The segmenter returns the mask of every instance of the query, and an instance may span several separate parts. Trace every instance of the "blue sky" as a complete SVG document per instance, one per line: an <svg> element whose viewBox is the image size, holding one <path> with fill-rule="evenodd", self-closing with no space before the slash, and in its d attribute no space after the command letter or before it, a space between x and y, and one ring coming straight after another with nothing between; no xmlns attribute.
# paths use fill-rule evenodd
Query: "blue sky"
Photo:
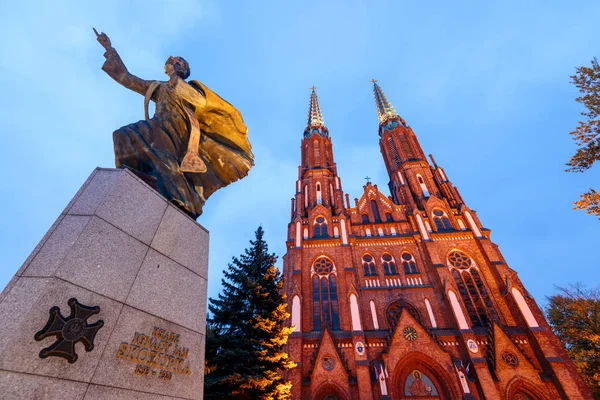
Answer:
<svg viewBox="0 0 600 400"><path fill-rule="evenodd" d="M600 190L598 166L584 174L565 173L564 165L576 148L568 134L580 118L581 106L574 101L578 91L568 82L576 67L600 55L597 39L597 18L600 8L598 1L514 1L492 2L324 1L283 2L235 1L105 1L99 2L63 1L7 1L0 3L0 120L2 145L0 199L0 288L4 287L94 168L114 166L112 130L143 118L143 98L117 85L100 68L105 58L91 27L107 33L131 72L146 79L165 79L162 66L169 55L181 55L191 64L191 79L200 80L243 112L257 163L247 178L216 193L208 201L199 222L211 231L209 295L214 298L220 289L221 272L231 258L243 252L259 223L264 227L271 251L284 255L287 228L311 86L316 85L325 121L330 131L342 186L351 198L360 197L366 174L383 189L388 181L378 145L377 122L370 80L375 77L396 109L416 133L426 154L432 153L492 235L510 265L539 302L554 291L553 285L581 281L593 286L600 284L598 248L600 220L572 209L572 202L590 186Z"/></svg>

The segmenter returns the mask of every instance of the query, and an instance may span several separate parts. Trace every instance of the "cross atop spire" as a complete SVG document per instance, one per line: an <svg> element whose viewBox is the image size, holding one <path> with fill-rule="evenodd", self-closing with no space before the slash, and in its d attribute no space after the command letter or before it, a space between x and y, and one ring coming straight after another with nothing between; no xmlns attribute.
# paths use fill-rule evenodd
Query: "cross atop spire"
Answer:
<svg viewBox="0 0 600 400"><path fill-rule="evenodd" d="M399 117L394 108L388 100L380 87L377 83L377 80L373 79L371 81L374 86L374 95L380 124L386 120L391 117Z"/></svg>
<svg viewBox="0 0 600 400"><path fill-rule="evenodd" d="M317 96L316 91L316 87L314 86L309 89L311 90L310 103L308 115L308 126L324 126L324 123Z"/></svg>

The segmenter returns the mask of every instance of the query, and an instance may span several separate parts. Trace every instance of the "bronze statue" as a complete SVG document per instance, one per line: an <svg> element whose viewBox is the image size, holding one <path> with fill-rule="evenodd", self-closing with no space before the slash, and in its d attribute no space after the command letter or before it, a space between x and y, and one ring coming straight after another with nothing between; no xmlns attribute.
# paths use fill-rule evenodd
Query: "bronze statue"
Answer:
<svg viewBox="0 0 600 400"><path fill-rule="evenodd" d="M238 110L200 82L194 80L186 81L190 74L189 64L182 57L169 57L164 68L169 80L165 82L145 80L129 73L107 35L94 30L98 41L106 50L104 55L106 60L101 69L123 86L144 96L145 119L120 128L113 133L114 148L117 168L128 168L194 219L201 215L203 206L207 198L218 189L246 176L254 164L246 126ZM149 119L148 106L150 100L156 103L155 115Z"/></svg>

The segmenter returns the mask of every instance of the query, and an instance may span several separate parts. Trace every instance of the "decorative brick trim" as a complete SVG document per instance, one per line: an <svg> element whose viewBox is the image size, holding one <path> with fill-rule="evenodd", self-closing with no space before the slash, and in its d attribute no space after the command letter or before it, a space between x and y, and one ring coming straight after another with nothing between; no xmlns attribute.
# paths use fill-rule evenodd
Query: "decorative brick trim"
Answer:
<svg viewBox="0 0 600 400"><path fill-rule="evenodd" d="M410 286L389 286L369 287L362 287L358 289L360 290L380 290L401 289L415 289L432 288L432 285L428 284L424 285Z"/></svg>

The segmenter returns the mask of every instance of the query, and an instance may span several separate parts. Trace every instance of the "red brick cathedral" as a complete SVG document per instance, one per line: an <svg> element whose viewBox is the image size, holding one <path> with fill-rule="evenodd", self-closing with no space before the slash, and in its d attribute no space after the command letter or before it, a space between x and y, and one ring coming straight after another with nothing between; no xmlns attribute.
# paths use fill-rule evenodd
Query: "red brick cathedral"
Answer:
<svg viewBox="0 0 600 400"><path fill-rule="evenodd" d="M389 175L389 197L374 184L367 183L361 196L351 204L348 194L344 193L334 160L331 138L323 120L316 93L312 90L307 124L301 144L301 163L292 208L283 268L291 318L289 323L296 328L289 340L288 352L299 366L285 373L292 383L293 399L508 399L512 400L591 399L591 395L557 338L553 335L540 309L490 238L490 230L483 227L475 211L469 208L442 168L432 158L429 164L414 132L396 112L377 83L373 81L378 118L380 150Z"/></svg>

